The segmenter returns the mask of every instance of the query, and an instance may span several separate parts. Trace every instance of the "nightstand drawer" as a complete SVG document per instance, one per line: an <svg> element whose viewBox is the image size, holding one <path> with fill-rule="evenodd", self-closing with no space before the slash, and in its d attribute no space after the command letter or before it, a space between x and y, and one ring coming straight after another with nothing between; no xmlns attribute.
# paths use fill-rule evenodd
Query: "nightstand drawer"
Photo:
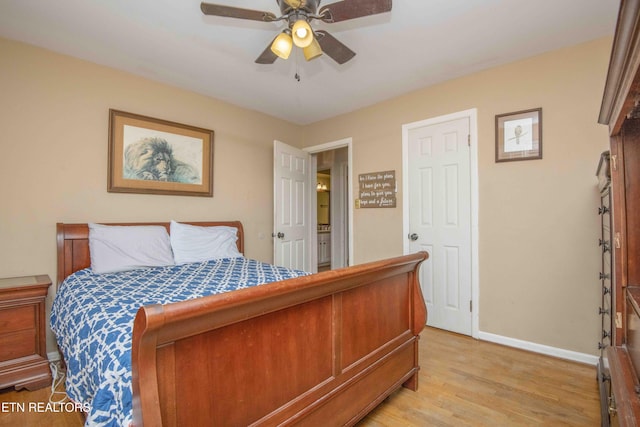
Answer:
<svg viewBox="0 0 640 427"><path fill-rule="evenodd" d="M50 385L52 380L46 350L46 312L45 308L48 289L51 284L50 278L46 275L0 278L0 389L14 387L18 390L23 388L34 390Z"/></svg>
<svg viewBox="0 0 640 427"><path fill-rule="evenodd" d="M0 333L5 334L27 329L33 329L35 324L35 318L36 314L35 309L38 307L35 305L28 305L21 307L16 307L8 309L0 309Z"/></svg>
<svg viewBox="0 0 640 427"><path fill-rule="evenodd" d="M36 354L36 329L31 329L8 334L4 334L0 335L0 362L6 361Z"/></svg>

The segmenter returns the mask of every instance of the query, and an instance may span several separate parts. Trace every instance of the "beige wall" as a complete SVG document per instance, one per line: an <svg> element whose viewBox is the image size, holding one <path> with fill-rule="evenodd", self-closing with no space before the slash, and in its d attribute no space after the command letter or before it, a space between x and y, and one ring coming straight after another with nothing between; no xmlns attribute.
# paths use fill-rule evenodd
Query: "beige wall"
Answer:
<svg viewBox="0 0 640 427"><path fill-rule="evenodd" d="M310 146L353 136L354 178L361 173L395 168L401 184L401 124L477 107L479 134L480 248L480 331L595 355L598 332L598 239L597 194L594 175L599 153L607 148L606 128L596 124L609 55L610 39L602 40L548 54L423 89L371 107L302 128L271 117L117 71L6 40L0 39L0 198L0 277L46 273L55 278L55 223L88 221L238 219L245 224L247 256L271 261L272 195L272 141L276 139ZM133 195L106 192L108 108L118 109L215 130L214 198ZM534 107L543 107L544 160L494 164L494 115ZM397 209L355 210L355 262L362 262L402 253L402 196L399 192Z"/></svg>
<svg viewBox="0 0 640 427"><path fill-rule="evenodd" d="M313 124L305 128L305 146L311 146L348 137L353 137L353 184L357 190L357 174L395 168L399 180L398 206L402 206L402 141L401 128L403 124L473 108L478 110L479 227L480 331L589 354L596 354L599 330L598 306L600 299L598 277L599 252L597 242L599 229L596 209L598 202L595 172L600 153L607 148L607 131L597 120L607 69L611 40L604 39L553 52L430 87L348 114ZM498 114L539 107L543 108L543 160L495 164L494 116ZM394 209L363 209L354 211L355 259L359 262L401 254L403 246L402 211L401 207Z"/></svg>
<svg viewBox="0 0 640 427"><path fill-rule="evenodd" d="M294 142L302 136L300 127L265 115L232 106L226 103L103 67L0 38L0 214L0 277L48 273L55 280L55 222L72 222L138 220L142 221L237 219L243 222L246 235L246 256L266 261L272 261L272 156L274 139ZM106 193L108 112L111 108L210 129L215 131L214 198Z"/></svg>

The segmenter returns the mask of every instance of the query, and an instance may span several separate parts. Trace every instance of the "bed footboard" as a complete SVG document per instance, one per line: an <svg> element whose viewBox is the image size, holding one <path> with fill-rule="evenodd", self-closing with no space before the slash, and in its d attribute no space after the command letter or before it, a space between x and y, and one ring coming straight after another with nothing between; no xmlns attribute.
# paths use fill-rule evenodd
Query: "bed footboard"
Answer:
<svg viewBox="0 0 640 427"><path fill-rule="evenodd" d="M297 278L262 286L177 303L142 307L138 312L134 325L132 356L134 424L151 426L206 425L226 426L271 425L349 425L354 424L402 384L414 390L418 387L418 336L426 322L426 310L418 281L418 267L429 255L420 253Z"/></svg>

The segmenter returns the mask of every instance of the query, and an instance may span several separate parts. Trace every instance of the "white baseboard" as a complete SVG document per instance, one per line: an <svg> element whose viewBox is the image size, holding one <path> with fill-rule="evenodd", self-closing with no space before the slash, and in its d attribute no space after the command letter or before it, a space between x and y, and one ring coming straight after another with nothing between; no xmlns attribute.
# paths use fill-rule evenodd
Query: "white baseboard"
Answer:
<svg viewBox="0 0 640 427"><path fill-rule="evenodd" d="M478 332L478 339L525 350L550 356L596 366L600 357L594 355L567 350L526 341L503 336L485 332Z"/></svg>
<svg viewBox="0 0 640 427"><path fill-rule="evenodd" d="M61 357L59 353L60 352L54 351L47 353L47 357L50 363L51 362L56 362L61 360Z"/></svg>

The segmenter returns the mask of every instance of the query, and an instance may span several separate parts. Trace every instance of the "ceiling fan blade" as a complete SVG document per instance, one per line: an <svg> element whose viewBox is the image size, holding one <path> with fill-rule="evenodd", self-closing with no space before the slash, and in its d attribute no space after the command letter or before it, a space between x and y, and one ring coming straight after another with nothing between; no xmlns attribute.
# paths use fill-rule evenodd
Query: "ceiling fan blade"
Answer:
<svg viewBox="0 0 640 427"><path fill-rule="evenodd" d="M357 54L350 49L327 32L323 30L319 30L315 32L317 40L321 47L324 54L326 54L339 64L343 64L353 58Z"/></svg>
<svg viewBox="0 0 640 427"><path fill-rule="evenodd" d="M319 10L319 15L327 15L322 20L330 23L343 21L371 15L383 13L391 11L392 7L392 0L345 0L327 5L323 7Z"/></svg>
<svg viewBox="0 0 640 427"><path fill-rule="evenodd" d="M229 6L213 4L202 2L201 7L202 12L206 15L212 15L217 16L251 20L269 22L276 20L277 18L275 14L268 12L239 8Z"/></svg>
<svg viewBox="0 0 640 427"><path fill-rule="evenodd" d="M278 57L271 49L272 44L275 39L274 37L274 39L266 48L261 54L255 61L255 63L262 64L272 64L275 62Z"/></svg>

